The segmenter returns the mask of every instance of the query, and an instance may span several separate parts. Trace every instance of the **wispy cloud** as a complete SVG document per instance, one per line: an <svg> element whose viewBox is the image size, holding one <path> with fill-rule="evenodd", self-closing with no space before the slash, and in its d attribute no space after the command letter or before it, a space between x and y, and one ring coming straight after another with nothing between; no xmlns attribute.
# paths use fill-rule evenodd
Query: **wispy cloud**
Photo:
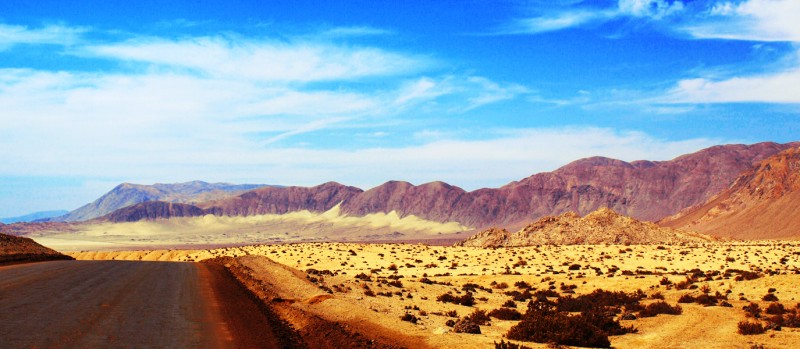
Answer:
<svg viewBox="0 0 800 349"><path fill-rule="evenodd" d="M306 82L355 79L359 78L404 74L428 69L434 61L426 57L402 54L369 47L353 47L320 43L261 41L232 37L217 36L170 40L159 38L144 38L118 43L85 47L85 54L119 60L164 66L176 69L186 69L206 76L269 81Z"/></svg>
<svg viewBox="0 0 800 349"><path fill-rule="evenodd" d="M32 28L25 26L4 24L0 23L0 50L16 45L23 44L53 44L66 46L75 44L88 29L80 27L73 27L58 25L49 25L38 28Z"/></svg>
<svg viewBox="0 0 800 349"><path fill-rule="evenodd" d="M566 9L544 10L544 14L515 20L499 30L497 34L536 34L567 29L624 18L645 18L651 20L659 20L679 13L684 10L684 4L680 1L652 0L619 0L616 6L601 8L589 7L579 3Z"/></svg>

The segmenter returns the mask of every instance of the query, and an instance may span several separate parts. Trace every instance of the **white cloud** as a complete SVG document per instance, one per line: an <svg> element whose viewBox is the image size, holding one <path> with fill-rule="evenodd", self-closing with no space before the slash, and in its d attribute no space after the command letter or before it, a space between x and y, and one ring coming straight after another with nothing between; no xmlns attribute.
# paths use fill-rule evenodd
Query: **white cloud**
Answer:
<svg viewBox="0 0 800 349"><path fill-rule="evenodd" d="M800 68L784 72L757 76L737 77L716 81L700 78L682 80L678 82L676 87L671 90L664 99L665 102L680 103L720 103L743 102L786 103L800 103Z"/></svg>
<svg viewBox="0 0 800 349"><path fill-rule="evenodd" d="M656 19L660 19L671 15L681 11L685 8L681 1L677 1L671 2L663 0L619 0L618 7L619 14L624 15L628 15L636 17L648 17Z"/></svg>
<svg viewBox="0 0 800 349"><path fill-rule="evenodd" d="M39 28L30 28L26 26L1 24L0 22L0 50L19 44L52 44L68 46L76 43L80 38L82 34L89 30L85 28L70 27L59 25L50 25Z"/></svg>
<svg viewBox="0 0 800 349"><path fill-rule="evenodd" d="M760 41L779 41L800 42L800 1L792 0L749 0L739 3L724 2L716 4L709 9L707 16L691 22L680 29L697 38Z"/></svg>
<svg viewBox="0 0 800 349"><path fill-rule="evenodd" d="M126 42L86 47L84 54L126 61L130 61L169 67L175 69L185 69L211 77L286 82L306 82L343 80L404 74L426 70L434 63L427 57L406 55L369 47L352 47L318 43L288 43L269 41L257 41L233 37L200 37L177 40L168 40L159 38L139 39Z"/></svg>

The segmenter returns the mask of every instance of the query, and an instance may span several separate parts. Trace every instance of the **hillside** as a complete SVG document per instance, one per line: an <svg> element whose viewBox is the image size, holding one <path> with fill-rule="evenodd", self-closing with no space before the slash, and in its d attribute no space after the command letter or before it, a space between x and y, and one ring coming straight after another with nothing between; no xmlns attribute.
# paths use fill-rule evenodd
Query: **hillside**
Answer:
<svg viewBox="0 0 800 349"><path fill-rule="evenodd" d="M747 239L800 238L800 200L800 148L792 148L764 160L739 176L730 187L705 203L686 210L674 216L666 218L660 223L665 226L686 228L718 236Z"/></svg>
<svg viewBox="0 0 800 349"><path fill-rule="evenodd" d="M28 238L12 236L0 233L0 264L12 262L50 260L61 259L73 259L72 257L66 256L58 252L43 246Z"/></svg>
<svg viewBox="0 0 800 349"><path fill-rule="evenodd" d="M263 186L250 184L236 185L225 183L208 183L200 181L194 181L185 183L144 185L125 183L119 185L106 194L94 201L62 216L51 219L53 221L61 221L72 222L83 221L103 216L116 210L140 203L151 201L161 201L177 203L194 203L230 197Z"/></svg>
<svg viewBox="0 0 800 349"><path fill-rule="evenodd" d="M557 216L546 216L516 232L511 233L504 229L493 228L479 233L458 244L462 246L473 247L516 247L540 245L575 245L586 244L590 245L605 244L670 244L712 241L709 237L662 227L650 222L642 222L632 218L620 215L608 208L601 208L581 218L577 214L570 212Z"/></svg>

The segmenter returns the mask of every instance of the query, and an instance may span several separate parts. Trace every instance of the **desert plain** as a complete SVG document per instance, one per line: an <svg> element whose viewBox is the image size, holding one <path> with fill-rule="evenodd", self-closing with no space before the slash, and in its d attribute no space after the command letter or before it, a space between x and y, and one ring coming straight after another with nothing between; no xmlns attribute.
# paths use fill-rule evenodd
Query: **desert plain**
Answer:
<svg viewBox="0 0 800 349"><path fill-rule="evenodd" d="M492 348L502 341L536 349L557 345L509 340L507 334L521 320L504 320L491 316L480 328L480 334L454 333L453 322L481 311L488 313L503 308L525 314L528 303L540 296L557 303L557 297L579 297L600 290L638 294L640 306L665 301L669 306L681 308L679 315L661 314L646 317L624 305L614 317L622 326L635 328L634 333L609 336L611 346L617 348L795 348L800 341L800 330L787 325L775 326L775 312L785 313L782 320L796 314L800 293L796 286L800 280L800 243L793 241L739 241L675 245L547 245L512 248L490 248L439 246L410 243L369 244L359 243L297 243L186 250L89 251L68 253L77 259L148 260L194 262L215 258L222 261L247 287L297 328L303 328L302 316L292 323L293 313L311 314L339 323L370 338L408 348ZM739 334L738 325L744 321L772 328L761 334L749 335ZM470 294L474 304L463 305L441 300L447 293L458 299ZM753 303L758 305L758 318L743 308L752 309Z"/></svg>

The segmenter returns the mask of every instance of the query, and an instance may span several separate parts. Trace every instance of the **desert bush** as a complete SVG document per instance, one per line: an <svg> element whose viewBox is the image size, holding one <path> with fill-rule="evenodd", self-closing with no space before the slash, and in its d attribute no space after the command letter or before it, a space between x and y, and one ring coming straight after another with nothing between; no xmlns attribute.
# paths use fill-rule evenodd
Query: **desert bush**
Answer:
<svg viewBox="0 0 800 349"><path fill-rule="evenodd" d="M484 310L475 309L472 313L464 317L466 319L478 325L485 325L490 322L491 322L491 318L487 315L486 311Z"/></svg>
<svg viewBox="0 0 800 349"><path fill-rule="evenodd" d="M387 283L390 286L401 288L404 286L400 280L394 280Z"/></svg>
<svg viewBox="0 0 800 349"><path fill-rule="evenodd" d="M530 289L532 286L526 282L524 281L518 281L514 283L514 286L520 289Z"/></svg>
<svg viewBox="0 0 800 349"><path fill-rule="evenodd" d="M679 305L671 306L667 303L663 301L656 301L658 302L651 303L645 306L640 310L639 315L641 317L651 317L655 316L659 314L678 315L682 314L682 310Z"/></svg>
<svg viewBox="0 0 800 349"><path fill-rule="evenodd" d="M695 302L702 305L707 306L714 306L716 305L718 301L717 297L708 295L709 294L703 294L695 298Z"/></svg>
<svg viewBox="0 0 800 349"><path fill-rule="evenodd" d="M773 302L774 303L770 303L767 307L764 312L767 314L776 315L782 315L787 312L786 311L785 307L781 303L777 303Z"/></svg>
<svg viewBox="0 0 800 349"><path fill-rule="evenodd" d="M759 318L761 314L761 310L758 304L754 303L751 302L749 305L743 306L743 309L748 317Z"/></svg>
<svg viewBox="0 0 800 349"><path fill-rule="evenodd" d="M529 347L515 344L510 342L506 342L502 340L501 341L500 343L495 342L495 349L532 349Z"/></svg>
<svg viewBox="0 0 800 349"><path fill-rule="evenodd" d="M356 275L355 278L358 279L365 281L371 281L371 277L368 275L364 273L360 273Z"/></svg>
<svg viewBox="0 0 800 349"><path fill-rule="evenodd" d="M555 291L551 289L546 289L548 290L538 290L533 293L532 296L536 298L549 297L559 297L560 295Z"/></svg>
<svg viewBox="0 0 800 349"><path fill-rule="evenodd" d="M505 289L509 287L508 283L502 282L491 286L496 289Z"/></svg>
<svg viewBox="0 0 800 349"><path fill-rule="evenodd" d="M580 264L573 264L568 267L568 270L580 270L581 266Z"/></svg>
<svg viewBox="0 0 800 349"><path fill-rule="evenodd" d="M764 301L775 302L779 301L778 297L776 296L772 293L768 293L762 297L763 302Z"/></svg>
<svg viewBox="0 0 800 349"><path fill-rule="evenodd" d="M785 327L794 328L800 328L800 315L795 311L794 311L787 313L784 317L784 325Z"/></svg>
<svg viewBox="0 0 800 349"><path fill-rule="evenodd" d="M452 319L448 319L445 323L445 325L449 327L453 327L455 325L456 321Z"/></svg>
<svg viewBox="0 0 800 349"><path fill-rule="evenodd" d="M657 299L664 300L664 297L662 293L660 292L655 292L648 297L651 299Z"/></svg>
<svg viewBox="0 0 800 349"><path fill-rule="evenodd" d="M417 323L419 319L414 315L406 312L403 316L400 317L401 320L404 321L410 322L414 324L416 324Z"/></svg>
<svg viewBox="0 0 800 349"><path fill-rule="evenodd" d="M475 300L471 292L466 292L466 294L462 296L455 296L448 292L437 297L437 301L447 303L451 303L458 304L466 306L471 306L475 304Z"/></svg>
<svg viewBox="0 0 800 349"><path fill-rule="evenodd" d="M481 334L480 327L476 324L465 318L464 318L454 323L453 328L453 332L457 333Z"/></svg>
<svg viewBox="0 0 800 349"><path fill-rule="evenodd" d="M506 338L523 341L530 341L540 343L552 343L576 346L610 348L610 342L606 333L590 323L582 316L571 316L563 312L557 312L556 304L546 299L538 299L530 302L527 311L522 320L510 329L506 335Z"/></svg>
<svg viewBox="0 0 800 349"><path fill-rule="evenodd" d="M677 302L680 303L694 303L696 298L689 294L684 294L680 296Z"/></svg>
<svg viewBox="0 0 800 349"><path fill-rule="evenodd" d="M759 322L751 322L746 320L738 323L738 333L744 335L750 335L761 334L765 332L766 328Z"/></svg>
<svg viewBox="0 0 800 349"><path fill-rule="evenodd" d="M455 310L451 310L444 313L444 314L449 317L458 317L457 311Z"/></svg>
<svg viewBox="0 0 800 349"><path fill-rule="evenodd" d="M628 309L638 309L638 302L646 296L641 292L631 293L627 293L620 291L605 291L601 289L597 289L591 293L575 297L570 296L560 297L557 302L557 306L560 311L575 312L589 311L595 308L606 307L615 307L624 306Z"/></svg>
<svg viewBox="0 0 800 349"><path fill-rule="evenodd" d="M516 302L513 300L508 300L502 304L502 307L512 308L516 308L517 306Z"/></svg>
<svg viewBox="0 0 800 349"><path fill-rule="evenodd" d="M500 307L502 308L495 309L489 312L488 316L496 318L502 320L519 320L523 317L521 313L515 309L504 307Z"/></svg>

